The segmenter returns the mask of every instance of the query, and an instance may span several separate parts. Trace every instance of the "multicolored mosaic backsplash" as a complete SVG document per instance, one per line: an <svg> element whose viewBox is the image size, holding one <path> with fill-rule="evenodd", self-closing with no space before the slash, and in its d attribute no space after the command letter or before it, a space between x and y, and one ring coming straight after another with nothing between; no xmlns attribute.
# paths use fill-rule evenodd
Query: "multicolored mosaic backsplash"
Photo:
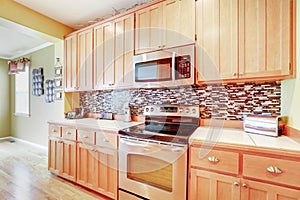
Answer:
<svg viewBox="0 0 300 200"><path fill-rule="evenodd" d="M211 118L229 120L242 120L243 114L268 115L276 116L280 115L281 109L281 82L259 83L247 83L225 84L215 85L193 86L174 88L144 89L122 90L99 91L93 92L84 92L80 94L80 105L90 112L94 113L111 112L119 114L123 114L123 108L125 104L129 104L131 109L132 115L143 115L143 109L145 105L164 104L199 105L202 120Z"/></svg>

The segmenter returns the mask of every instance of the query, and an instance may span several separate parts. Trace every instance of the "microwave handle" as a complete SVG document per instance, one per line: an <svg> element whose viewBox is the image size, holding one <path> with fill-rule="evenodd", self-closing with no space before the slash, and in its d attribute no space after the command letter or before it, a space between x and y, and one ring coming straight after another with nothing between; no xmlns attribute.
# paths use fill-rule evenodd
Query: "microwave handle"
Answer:
<svg viewBox="0 0 300 200"><path fill-rule="evenodd" d="M175 76L176 68L175 64L176 66L176 52L172 52L172 66L171 71L172 69L172 81L175 81Z"/></svg>

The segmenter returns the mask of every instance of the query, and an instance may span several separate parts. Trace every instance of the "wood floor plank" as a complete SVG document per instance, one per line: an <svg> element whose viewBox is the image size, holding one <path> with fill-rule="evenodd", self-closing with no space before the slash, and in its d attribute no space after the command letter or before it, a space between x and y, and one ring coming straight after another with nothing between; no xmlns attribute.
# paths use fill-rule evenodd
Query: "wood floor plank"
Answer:
<svg viewBox="0 0 300 200"><path fill-rule="evenodd" d="M109 200L95 193L85 189L80 186L53 175L48 171L47 167L48 165L47 150L25 143L19 141L11 142L8 140L4 140L0 142L0 199L11 200Z"/></svg>

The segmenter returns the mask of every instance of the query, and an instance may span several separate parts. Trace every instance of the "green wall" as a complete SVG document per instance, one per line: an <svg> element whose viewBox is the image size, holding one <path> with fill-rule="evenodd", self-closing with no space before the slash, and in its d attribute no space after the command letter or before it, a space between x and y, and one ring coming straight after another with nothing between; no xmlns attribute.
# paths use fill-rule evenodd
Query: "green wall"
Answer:
<svg viewBox="0 0 300 200"><path fill-rule="evenodd" d="M300 35L300 26L299 28L300 22L300 5L298 2L296 12L297 15L296 20L297 24L296 25L296 77L298 78L289 80L282 81L282 90L281 88L282 96L282 101L281 105L282 109L282 115L288 116L289 118L289 125L294 128L300 130L300 61L299 63L300 56L300 52L298 51L300 43L300 39L299 41Z"/></svg>
<svg viewBox="0 0 300 200"><path fill-rule="evenodd" d="M1 82L0 87L0 137L3 137L10 136L10 131L11 133L10 126L10 92L9 87L10 89L10 84L8 72L8 65L6 60L0 59L0 78Z"/></svg>
<svg viewBox="0 0 300 200"><path fill-rule="evenodd" d="M63 119L63 101L57 101L54 103L45 103L45 95L39 96L39 97L31 95L32 93L32 81L30 78L30 117L26 117L16 116L13 114L14 110L14 105L15 104L11 103L11 135L14 137L38 144L40 145L47 146L48 138L48 126L47 121L56 119L57 120ZM33 68L43 67L44 71L44 76L45 80L54 78L54 67L56 59L54 58L58 57L62 58L63 40L60 43L50 46L25 56L31 59L30 75ZM14 76L11 76L11 102L14 102Z"/></svg>

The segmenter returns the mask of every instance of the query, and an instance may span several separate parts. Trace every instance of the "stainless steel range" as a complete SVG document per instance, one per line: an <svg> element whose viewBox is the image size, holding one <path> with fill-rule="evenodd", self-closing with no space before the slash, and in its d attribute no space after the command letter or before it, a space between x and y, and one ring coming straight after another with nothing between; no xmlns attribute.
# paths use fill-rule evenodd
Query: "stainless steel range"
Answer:
<svg viewBox="0 0 300 200"><path fill-rule="evenodd" d="M137 200L141 199L158 200L164 199L173 200L183 200L187 198L187 177L188 155L188 139L199 125L199 106L160 105L146 106L144 110L145 119L145 123L140 125L124 129L119 131L119 200Z"/></svg>

